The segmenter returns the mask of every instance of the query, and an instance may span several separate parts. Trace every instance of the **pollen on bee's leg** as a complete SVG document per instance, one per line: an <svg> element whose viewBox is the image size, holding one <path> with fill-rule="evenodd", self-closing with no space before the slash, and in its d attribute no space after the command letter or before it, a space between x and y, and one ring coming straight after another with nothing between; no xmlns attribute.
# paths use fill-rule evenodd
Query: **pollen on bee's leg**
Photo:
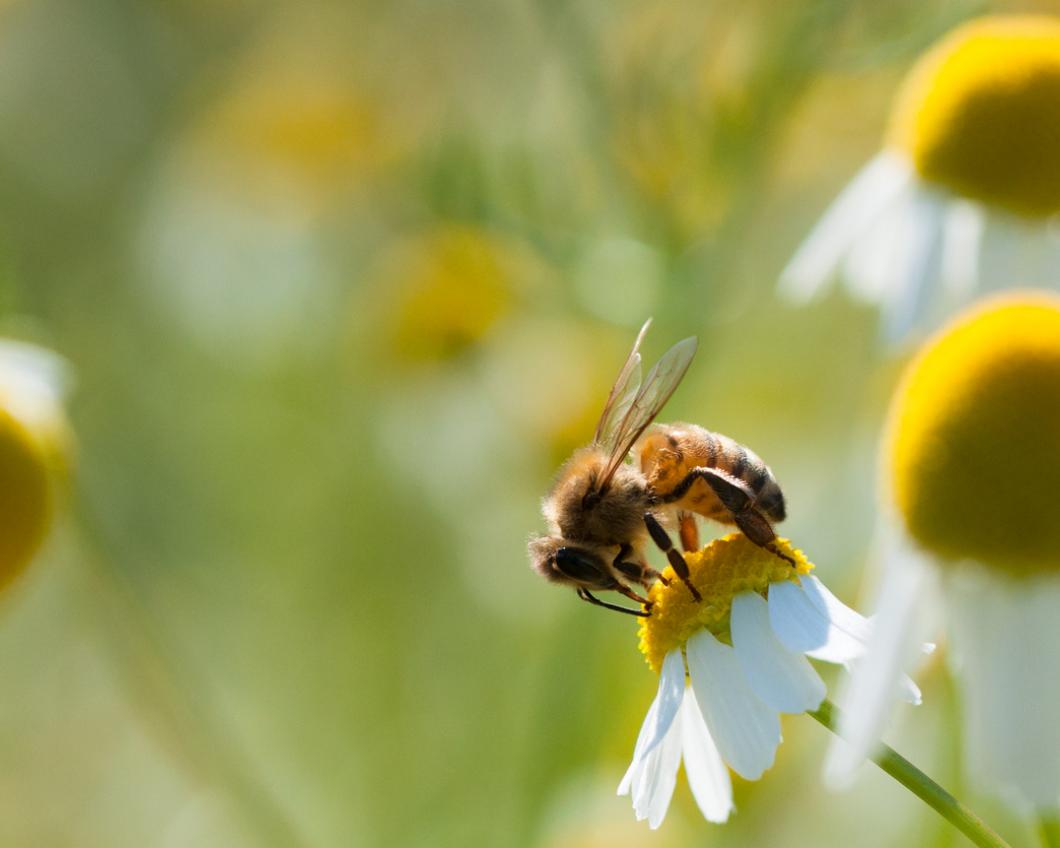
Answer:
<svg viewBox="0 0 1060 848"><path fill-rule="evenodd" d="M674 649L682 649L693 634L705 629L724 642L730 642L730 614L733 596L743 592L765 593L771 583L794 581L814 569L803 554L785 539L777 538L771 544L776 550L770 550L755 544L742 533L734 533L712 542L700 550L686 554L681 560L689 575L680 582L673 578L681 575L668 575L671 584L658 583L648 592L652 605L650 618L642 619L639 630L640 648L651 668L658 672L666 655Z"/></svg>

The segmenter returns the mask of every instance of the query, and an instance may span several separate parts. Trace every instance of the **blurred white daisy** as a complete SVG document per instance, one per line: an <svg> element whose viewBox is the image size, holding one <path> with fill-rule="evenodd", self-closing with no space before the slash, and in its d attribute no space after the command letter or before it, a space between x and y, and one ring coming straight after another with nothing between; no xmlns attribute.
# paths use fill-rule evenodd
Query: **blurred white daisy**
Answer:
<svg viewBox="0 0 1060 848"><path fill-rule="evenodd" d="M28 343L0 338L0 591L21 574L43 544L52 525L60 483L70 460L73 444L62 403L70 380L66 362L52 352Z"/></svg>
<svg viewBox="0 0 1060 848"><path fill-rule="evenodd" d="M909 667L923 631L940 618L948 623L953 659L963 694L968 777L985 789L1054 817L1060 810L1060 533L1056 512L1060 480L1060 296L1042 292L1017 292L993 297L940 333L913 361L893 402L885 458L895 517L878 610L865 661L856 668L842 697L841 742L829 753L828 774L845 782L878 742L892 705L894 681Z"/></svg>
<svg viewBox="0 0 1060 848"><path fill-rule="evenodd" d="M927 52L910 71L895 102L885 145L838 196L781 273L781 291L795 301L806 301L823 291L832 278L840 275L854 296L881 306L884 333L894 341L914 329L930 326L979 291L992 290L1020 280L1060 284L1060 237L1055 226L1060 200L1060 18L1028 16L986 16L958 27Z"/></svg>
<svg viewBox="0 0 1060 848"><path fill-rule="evenodd" d="M703 598L697 603L680 581L651 588L652 616L640 620L640 647L651 667L660 673L659 689L642 725L631 763L617 791L631 796L636 816L656 829L664 820L676 783L678 767L683 758L691 791L705 819L724 823L734 809L729 768L745 779L756 780L772 765L781 738L779 713L799 713L819 708L826 694L825 685L806 657L849 666L864 654L871 630L870 622L838 600L811 572L813 566L783 539L778 547L796 561L796 568L738 534L731 534L686 557L692 580ZM906 698L919 703L919 692L908 678L903 685Z"/></svg>

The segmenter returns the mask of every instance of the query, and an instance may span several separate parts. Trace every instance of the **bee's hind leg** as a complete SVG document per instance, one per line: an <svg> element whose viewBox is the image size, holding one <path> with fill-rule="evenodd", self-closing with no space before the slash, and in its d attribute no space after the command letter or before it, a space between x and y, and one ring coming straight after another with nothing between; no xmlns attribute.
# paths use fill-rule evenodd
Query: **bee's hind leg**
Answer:
<svg viewBox="0 0 1060 848"><path fill-rule="evenodd" d="M796 567L797 564L793 558L779 550L775 542L776 534L768 520L753 508L749 508L733 515L737 525L744 534L754 543L789 563L792 567Z"/></svg>
<svg viewBox="0 0 1060 848"><path fill-rule="evenodd" d="M731 514L737 526L750 541L789 563L793 567L797 566L795 560L778 549L775 543L776 534L769 520L759 512L754 503L754 497L744 483L712 469L697 469L725 507Z"/></svg>
<svg viewBox="0 0 1060 848"><path fill-rule="evenodd" d="M601 600L592 595L587 589L581 587L577 589L577 594L579 598L592 604L608 609L640 617L649 617L651 612L640 610L635 610L608 603Z"/></svg>

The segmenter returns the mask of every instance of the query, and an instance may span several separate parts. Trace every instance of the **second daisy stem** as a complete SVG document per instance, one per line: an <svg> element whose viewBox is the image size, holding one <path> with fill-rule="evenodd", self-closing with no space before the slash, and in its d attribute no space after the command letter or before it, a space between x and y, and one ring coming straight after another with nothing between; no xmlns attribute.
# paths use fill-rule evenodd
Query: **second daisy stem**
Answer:
<svg viewBox="0 0 1060 848"><path fill-rule="evenodd" d="M1008 844L974 813L961 802L906 759L886 745L881 745L877 753L871 758L880 768L926 803L968 837L974 844L983 848L1011 848ZM832 732L837 733L837 723L838 709L826 699L818 710L806 713Z"/></svg>

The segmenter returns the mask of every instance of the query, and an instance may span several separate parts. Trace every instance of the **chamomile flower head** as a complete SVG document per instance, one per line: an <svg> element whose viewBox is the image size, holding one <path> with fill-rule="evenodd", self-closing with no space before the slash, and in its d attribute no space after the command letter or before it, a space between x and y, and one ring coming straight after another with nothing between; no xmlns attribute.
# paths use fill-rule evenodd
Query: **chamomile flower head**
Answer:
<svg viewBox="0 0 1060 848"><path fill-rule="evenodd" d="M1060 295L1020 293L994 299L971 313L930 344L910 366L894 404L888 439L890 483L899 515L911 537L944 564L971 559L1018 576L1060 570L1060 524L1056 514L1060 480Z"/></svg>
<svg viewBox="0 0 1060 848"><path fill-rule="evenodd" d="M63 362L53 354L34 345L0 339L0 589L6 588L26 567L43 542L51 525L54 508L56 481L64 469L69 456L70 440L60 404L65 378Z"/></svg>
<svg viewBox="0 0 1060 848"><path fill-rule="evenodd" d="M825 685L806 657L842 664L854 663L864 652L871 630L870 622L840 602L812 573L813 566L785 540L777 540L778 550L794 559L795 565L754 544L741 534L731 534L686 557L692 582L703 598L697 602L682 582L657 583L650 592L651 615L640 622L640 648L651 668L659 673L659 689L640 731L632 761L617 792L631 795L636 816L656 829L663 821L676 783L678 767L683 759L692 794L707 821L725 822L734 808L729 768L745 779L756 780L771 766L781 738L779 715L817 709L826 695Z"/></svg>
<svg viewBox="0 0 1060 848"><path fill-rule="evenodd" d="M1060 144L1060 19L1047 16L986 16L958 27L922 56L907 76L895 100L884 148L837 198L782 272L781 290L798 301L818 294L833 276L840 275L857 297L880 304L886 333L896 340L915 327L928 325L979 290L1009 285L1015 260L1026 278L1054 284L1060 281L1060 242L1049 222L1060 212L1060 161L1055 152Z"/></svg>
<svg viewBox="0 0 1060 848"><path fill-rule="evenodd" d="M1055 518L1060 481L1060 296L1045 292L1016 291L989 299L964 315L931 340L911 363L893 401L883 457L893 519L875 641L863 666L854 674L846 700L847 727L841 729L852 744L831 754L832 772L844 777L882 732L890 704L890 683L911 659L910 643L933 617L947 620L966 701L966 739L972 776L986 788L1054 810L1060 807L1060 671L1060 633L1055 612L1060 599L1060 522Z"/></svg>

